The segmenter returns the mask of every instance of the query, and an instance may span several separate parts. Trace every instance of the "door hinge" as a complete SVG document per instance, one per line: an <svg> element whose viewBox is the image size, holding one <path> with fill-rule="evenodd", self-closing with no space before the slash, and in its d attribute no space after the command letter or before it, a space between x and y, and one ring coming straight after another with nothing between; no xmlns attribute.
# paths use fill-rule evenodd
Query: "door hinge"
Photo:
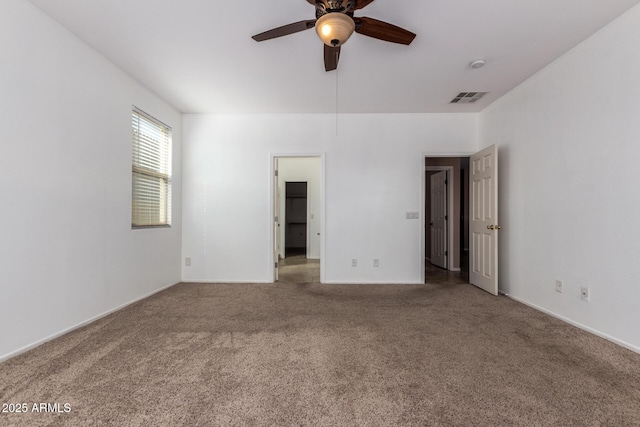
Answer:
<svg viewBox="0 0 640 427"><path fill-rule="evenodd" d="M445 220L448 220L448 215L445 215Z"/></svg>
<svg viewBox="0 0 640 427"><path fill-rule="evenodd" d="M278 170L275 170L274 173L275 177L278 177Z"/></svg>
<svg viewBox="0 0 640 427"><path fill-rule="evenodd" d="M446 178L444 182L446 186L448 184L448 180L447 181Z"/></svg>
<svg viewBox="0 0 640 427"><path fill-rule="evenodd" d="M448 256L448 251L445 251L445 256Z"/></svg>
<svg viewBox="0 0 640 427"><path fill-rule="evenodd" d="M276 268L277 270L278 266L278 262L275 262L274 264L274 268Z"/></svg>
<svg viewBox="0 0 640 427"><path fill-rule="evenodd" d="M275 216L274 221L275 222L277 223L278 221L278 216Z"/></svg>

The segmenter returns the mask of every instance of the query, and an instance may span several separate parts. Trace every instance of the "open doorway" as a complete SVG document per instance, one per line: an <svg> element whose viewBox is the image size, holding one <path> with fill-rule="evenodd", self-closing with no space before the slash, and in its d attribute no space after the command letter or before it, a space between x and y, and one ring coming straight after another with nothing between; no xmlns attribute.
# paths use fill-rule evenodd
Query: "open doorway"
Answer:
<svg viewBox="0 0 640 427"><path fill-rule="evenodd" d="M323 188L323 160L321 156L300 157L288 156L274 156L274 186L273 190L274 212L274 281L283 282L322 282L321 260L322 248Z"/></svg>
<svg viewBox="0 0 640 427"><path fill-rule="evenodd" d="M284 232L285 252L285 258L294 256L307 255L307 245L308 235L307 231L308 217L307 213L308 201L308 182L293 182L285 181L285 209L283 217L285 224Z"/></svg>
<svg viewBox="0 0 640 427"><path fill-rule="evenodd" d="M499 293L498 275L499 257L499 232L502 228L498 221L498 147L494 144L468 156L433 156L425 155L423 159L424 169L423 181L425 208L424 251L424 277L426 283L447 283L460 282L462 277L467 282L494 295ZM446 175L448 182L445 190L447 210L444 216L448 221L444 227L448 230L445 246L447 251L446 269L434 266L431 261L432 247L432 225L431 206L435 197L431 191L431 179L435 172L442 170L452 171Z"/></svg>
<svg viewBox="0 0 640 427"><path fill-rule="evenodd" d="M429 276L456 273L460 274L460 280L468 280L469 263L469 156L451 157L431 157L427 156L424 163L425 169L425 212L424 218L425 224L425 278L431 281Z"/></svg>

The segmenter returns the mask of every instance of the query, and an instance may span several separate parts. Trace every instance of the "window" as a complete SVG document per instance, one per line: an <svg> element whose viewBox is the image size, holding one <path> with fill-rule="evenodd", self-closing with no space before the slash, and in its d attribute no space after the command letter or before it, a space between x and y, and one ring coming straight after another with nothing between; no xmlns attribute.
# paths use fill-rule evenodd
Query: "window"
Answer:
<svg viewBox="0 0 640 427"><path fill-rule="evenodd" d="M132 228L169 226L171 213L171 128L133 106L132 117Z"/></svg>

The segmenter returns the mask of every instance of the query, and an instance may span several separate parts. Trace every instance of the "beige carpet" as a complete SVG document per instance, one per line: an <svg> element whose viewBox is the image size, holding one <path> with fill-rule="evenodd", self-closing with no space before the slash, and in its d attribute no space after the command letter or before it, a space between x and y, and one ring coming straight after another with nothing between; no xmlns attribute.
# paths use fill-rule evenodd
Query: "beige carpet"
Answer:
<svg viewBox="0 0 640 427"><path fill-rule="evenodd" d="M493 297L466 284L407 285L332 285L281 283L272 285L227 285L181 284L0 365L0 403L28 403L29 414L0 414L0 425L122 426L213 426L217 425L338 426L401 426L640 426L640 356L503 297ZM59 403L61 413L33 413L32 404ZM71 411L65 414L63 404L69 403Z"/></svg>

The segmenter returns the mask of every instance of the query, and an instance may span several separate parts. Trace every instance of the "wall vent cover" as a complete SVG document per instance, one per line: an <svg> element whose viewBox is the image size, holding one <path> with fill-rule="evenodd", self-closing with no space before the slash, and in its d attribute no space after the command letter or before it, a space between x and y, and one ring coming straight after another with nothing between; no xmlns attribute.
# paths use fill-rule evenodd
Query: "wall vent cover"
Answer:
<svg viewBox="0 0 640 427"><path fill-rule="evenodd" d="M460 92L450 103L462 104L463 103L473 103L477 101L489 92Z"/></svg>

